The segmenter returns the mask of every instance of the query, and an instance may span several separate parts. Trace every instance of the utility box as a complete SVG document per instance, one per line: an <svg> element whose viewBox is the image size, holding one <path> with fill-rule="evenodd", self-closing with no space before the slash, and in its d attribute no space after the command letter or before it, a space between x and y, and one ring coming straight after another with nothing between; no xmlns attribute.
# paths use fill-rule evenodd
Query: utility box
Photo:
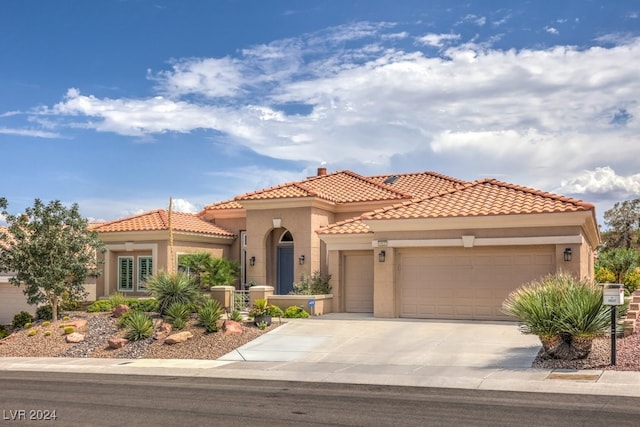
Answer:
<svg viewBox="0 0 640 427"><path fill-rule="evenodd" d="M603 285L603 304L610 306L618 306L624 304L624 285L620 284L615 284L607 283Z"/></svg>

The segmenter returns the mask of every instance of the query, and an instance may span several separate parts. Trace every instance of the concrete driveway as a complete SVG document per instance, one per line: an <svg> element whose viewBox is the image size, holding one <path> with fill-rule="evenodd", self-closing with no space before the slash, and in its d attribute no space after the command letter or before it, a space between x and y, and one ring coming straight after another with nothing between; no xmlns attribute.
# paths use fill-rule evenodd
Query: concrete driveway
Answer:
<svg viewBox="0 0 640 427"><path fill-rule="evenodd" d="M391 366L434 369L449 367L500 369L530 368L540 348L538 337L521 334L516 323L504 322L438 321L406 319L377 319L367 315L333 313L310 319L294 319L219 359L223 361L268 362L291 362L340 365L368 369L381 366Z"/></svg>

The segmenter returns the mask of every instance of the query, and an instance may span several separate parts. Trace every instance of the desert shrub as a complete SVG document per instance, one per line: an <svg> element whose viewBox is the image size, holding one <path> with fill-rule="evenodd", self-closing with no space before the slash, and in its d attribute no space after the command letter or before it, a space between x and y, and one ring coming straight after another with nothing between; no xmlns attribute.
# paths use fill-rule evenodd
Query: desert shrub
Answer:
<svg viewBox="0 0 640 427"><path fill-rule="evenodd" d="M110 295L108 299L109 303L110 301L111 308L113 308L119 305L127 305L127 298L121 293L113 293L115 294Z"/></svg>
<svg viewBox="0 0 640 427"><path fill-rule="evenodd" d="M20 328L24 327L24 325L28 323L32 323L34 321L34 317L29 313L25 311L21 311L15 315L12 322L12 326L15 328Z"/></svg>
<svg viewBox="0 0 640 427"><path fill-rule="evenodd" d="M596 264L595 269L595 280L599 283L612 283L616 281L616 276L611 270L606 267Z"/></svg>
<svg viewBox="0 0 640 427"><path fill-rule="evenodd" d="M53 316L52 308L51 305L46 304L48 305L43 305L37 308L36 313L36 319L41 320L52 320Z"/></svg>
<svg viewBox="0 0 640 427"><path fill-rule="evenodd" d="M27 335L30 337L35 336L37 334L37 330L33 329L29 331Z"/></svg>
<svg viewBox="0 0 640 427"><path fill-rule="evenodd" d="M267 314L273 317L283 317L283 312L281 308L275 305L269 305L268 307Z"/></svg>
<svg viewBox="0 0 640 427"><path fill-rule="evenodd" d="M64 327L63 331L65 335L67 335L75 332L75 328L72 326L64 326Z"/></svg>
<svg viewBox="0 0 640 427"><path fill-rule="evenodd" d="M192 312L192 307L188 304L180 302L174 302L167 310L165 316L168 322L172 324L176 329L180 329L184 328Z"/></svg>
<svg viewBox="0 0 640 427"><path fill-rule="evenodd" d="M111 311L113 307L110 300L98 300L90 304L87 308L87 312L107 312Z"/></svg>
<svg viewBox="0 0 640 427"><path fill-rule="evenodd" d="M4 325L0 325L0 339L4 338L9 335L9 333L7 329Z"/></svg>
<svg viewBox="0 0 640 427"><path fill-rule="evenodd" d="M640 272L636 269L634 269L626 272L623 278L623 283L625 287L625 291L630 294L636 291L640 285Z"/></svg>
<svg viewBox="0 0 640 427"><path fill-rule="evenodd" d="M309 313L302 308L298 306L289 306L284 310L283 317L288 318L306 318L310 317Z"/></svg>
<svg viewBox="0 0 640 427"><path fill-rule="evenodd" d="M332 275L325 275L316 270L311 277L303 275L300 281L293 284L293 289L290 294L301 295L318 295L331 293L331 287L329 283Z"/></svg>
<svg viewBox="0 0 640 427"><path fill-rule="evenodd" d="M158 301L154 298L146 298L144 299L128 299L127 304L131 309L143 312L154 312L158 311Z"/></svg>
<svg viewBox="0 0 640 427"><path fill-rule="evenodd" d="M269 325L266 321L259 321L261 322L257 322L256 325L260 330L262 330L266 329Z"/></svg>
<svg viewBox="0 0 640 427"><path fill-rule="evenodd" d="M47 336L51 336L52 332L49 330L48 330L44 332L44 336L49 337Z"/></svg>
<svg viewBox="0 0 640 427"><path fill-rule="evenodd" d="M46 327L51 325L51 323L48 319L47 321L42 322L42 326Z"/></svg>
<svg viewBox="0 0 640 427"><path fill-rule="evenodd" d="M608 307L602 305L602 287L587 280L579 280L565 272L546 276L523 286L510 294L503 304L503 312L517 317L522 323L521 331L539 336L548 355L556 358L569 359L584 358L590 352L592 338L601 335L608 329L610 320Z"/></svg>
<svg viewBox="0 0 640 427"><path fill-rule="evenodd" d="M209 299L203 305L198 308L197 312L198 320L198 324L206 329L207 332L216 332L218 329L218 322L222 316L223 312L219 302L217 300Z"/></svg>
<svg viewBox="0 0 640 427"><path fill-rule="evenodd" d="M131 311L129 315L127 316L124 325L126 329L124 336L127 339L131 341L138 341L146 339L152 336L154 328L152 318L140 311Z"/></svg>
<svg viewBox="0 0 640 427"><path fill-rule="evenodd" d="M24 327L26 329L31 328L33 326L32 322L29 322L25 324Z"/></svg>
<svg viewBox="0 0 640 427"><path fill-rule="evenodd" d="M230 319L234 321L238 322L242 321L242 315L240 311L238 310L233 310L230 316Z"/></svg>
<svg viewBox="0 0 640 427"><path fill-rule="evenodd" d="M70 319L70 317L69 316L65 316L61 319L64 321L69 321Z"/></svg>
<svg viewBox="0 0 640 427"><path fill-rule="evenodd" d="M149 278L147 282L147 289L157 301L158 305L158 312L163 316L167 310L174 302L181 302L187 304L195 304L200 297L201 294L195 281L186 274L181 272L169 274L164 272L161 272Z"/></svg>

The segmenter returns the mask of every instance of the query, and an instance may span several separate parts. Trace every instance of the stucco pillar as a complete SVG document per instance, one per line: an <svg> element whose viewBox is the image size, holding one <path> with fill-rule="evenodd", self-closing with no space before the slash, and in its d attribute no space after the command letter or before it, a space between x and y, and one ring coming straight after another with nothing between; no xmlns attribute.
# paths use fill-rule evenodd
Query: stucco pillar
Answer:
<svg viewBox="0 0 640 427"><path fill-rule="evenodd" d="M379 247L374 250L374 291L373 293L374 317L381 317L390 318L397 317L395 280L396 262L395 249L390 247ZM384 261L380 261L380 252L384 250Z"/></svg>

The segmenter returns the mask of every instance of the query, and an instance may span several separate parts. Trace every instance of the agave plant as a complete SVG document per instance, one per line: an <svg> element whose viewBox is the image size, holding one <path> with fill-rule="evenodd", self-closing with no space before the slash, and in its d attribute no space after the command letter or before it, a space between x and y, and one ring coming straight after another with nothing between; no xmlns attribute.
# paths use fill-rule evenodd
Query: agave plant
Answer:
<svg viewBox="0 0 640 427"><path fill-rule="evenodd" d="M179 302L192 305L202 296L195 281L186 274L181 272L169 274L165 272L161 272L149 278L147 282L147 290L154 296L158 303L158 312L163 316L173 303Z"/></svg>
<svg viewBox="0 0 640 427"><path fill-rule="evenodd" d="M219 302L217 300L209 299L204 302L204 304L197 309L198 320L198 324L203 327L209 332L216 332L218 328L217 322L221 319L223 312Z"/></svg>
<svg viewBox="0 0 640 427"><path fill-rule="evenodd" d="M181 329L185 327L186 323L190 316L192 312L192 305L181 302L175 302L166 310L166 319L177 329Z"/></svg>
<svg viewBox="0 0 640 427"><path fill-rule="evenodd" d="M153 325L153 320L147 314L137 311L132 311L131 314L127 316L123 326L126 327L125 338L131 341L136 341L143 340L152 336L154 328Z"/></svg>
<svg viewBox="0 0 640 427"><path fill-rule="evenodd" d="M590 281L577 279L567 273L558 273L543 277L541 280L532 282L511 293L503 304L503 312L517 317L523 323L522 332L538 335L546 352L550 357L570 360L586 357L590 351L593 338L605 333L609 325L609 312L606 306L602 305L602 288Z"/></svg>

